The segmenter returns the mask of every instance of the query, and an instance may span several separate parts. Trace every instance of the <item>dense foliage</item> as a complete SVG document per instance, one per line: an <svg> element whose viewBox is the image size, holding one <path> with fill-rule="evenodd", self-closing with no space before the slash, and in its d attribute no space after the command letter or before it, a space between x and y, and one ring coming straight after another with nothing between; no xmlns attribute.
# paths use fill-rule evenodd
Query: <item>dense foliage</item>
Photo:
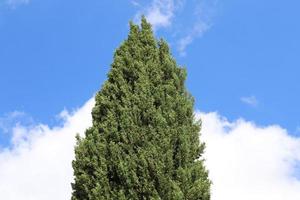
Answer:
<svg viewBox="0 0 300 200"><path fill-rule="evenodd" d="M193 111L193 98L187 91L184 84L186 77L186 70L178 66L170 53L167 43L163 40L157 41L154 36L150 24L143 18L140 26L130 23L130 32L128 37L115 52L113 61L107 80L95 97L96 103L92 111L93 126L86 130L84 139L78 137L73 164L75 180L72 185L73 191L72 200L160 200L210 200L210 182L201 157L205 146L199 140L200 122L195 121Z"/></svg>

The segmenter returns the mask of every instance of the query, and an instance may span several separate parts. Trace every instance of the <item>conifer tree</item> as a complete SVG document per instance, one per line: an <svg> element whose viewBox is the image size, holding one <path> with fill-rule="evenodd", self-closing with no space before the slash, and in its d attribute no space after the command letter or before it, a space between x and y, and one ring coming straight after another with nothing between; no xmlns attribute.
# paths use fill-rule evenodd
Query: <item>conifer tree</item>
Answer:
<svg viewBox="0 0 300 200"><path fill-rule="evenodd" d="M208 173L203 164L202 154L204 150L204 144L199 141L200 122L194 119L193 108L194 100L185 88L186 70L178 66L171 55L167 43L163 40L157 41L153 35L151 26L143 16L141 26L130 23L130 32L128 37L115 52L113 61L107 80L95 97L96 103L92 111L93 126L86 130L84 138L77 137L77 144L75 148L75 160L73 161L74 177L72 200L210 200L210 183Z"/></svg>

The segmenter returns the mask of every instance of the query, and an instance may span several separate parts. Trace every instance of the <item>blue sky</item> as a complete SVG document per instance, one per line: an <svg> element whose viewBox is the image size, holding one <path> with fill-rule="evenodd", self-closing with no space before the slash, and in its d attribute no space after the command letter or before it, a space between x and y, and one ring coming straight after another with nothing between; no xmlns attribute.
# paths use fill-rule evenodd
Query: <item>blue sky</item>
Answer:
<svg viewBox="0 0 300 200"><path fill-rule="evenodd" d="M300 86L298 76L300 72L300 26L298 21L300 17L298 10L300 4L297 0L281 1L262 1L252 0L236 1L230 0L224 1L191 1L183 3L172 10L172 15L168 20L169 24L158 26L156 33L157 37L163 37L170 43L173 53L179 64L186 66L188 70L187 86L196 99L195 108L204 111L217 111L230 119L244 118L262 125L278 124L288 129L291 134L298 135L300 108ZM105 79L112 59L113 52L126 37L128 32L128 21L136 19L137 14L148 11L143 7L149 7L151 3L144 1L71 1L46 0L36 1L13 0L0 3L0 89L2 93L0 100L0 116L5 117L8 113L20 111L29 115L36 121L53 125L57 123L55 116L64 108L72 109L80 106L98 90ZM181 51L178 42L189 35L192 41ZM207 28L201 32L192 30L199 23L207 24Z"/></svg>
<svg viewBox="0 0 300 200"><path fill-rule="evenodd" d="M195 108L204 111L217 111L231 120L242 117L262 125L279 124L295 135L300 124L299 118L300 112L300 86L298 78L300 71L300 48L299 1L293 0L260 1L256 0L232 1L212 1L190 1L172 10L173 14L168 25L159 26L156 31L157 37L164 37L171 45L173 53L179 64L186 66L188 70L187 86L196 99ZM80 106L98 90L105 79L114 51L126 37L128 32L128 21L136 18L137 13L142 13L150 3L145 1L100 1L96 0L84 1L33 0L29 1L16 0L4 2L0 6L0 88L2 95L0 99L0 116L4 116L11 112L20 111L27 113L36 121L54 125L56 121L55 116L64 108L72 109ZM184 49L184 55L179 51L177 41L189 35L193 30L193 26L198 22L206 23L208 27L204 32L191 34L192 41ZM200 13L196 14L198 2L202 5Z"/></svg>
<svg viewBox="0 0 300 200"><path fill-rule="evenodd" d="M195 108L204 111L217 111L231 120L242 117L262 125L279 124L297 135L297 130L300 125L299 117L300 113L300 86L298 78L300 71L300 47L299 2L295 0L283 1L256 1L252 0L236 1L231 0L223 1L191 1L174 9L168 25L159 26L156 31L157 37L163 37L170 43L173 53L179 64L186 66L188 70L187 86L196 99ZM129 20L135 20L137 13L142 13L149 4L144 1L104 1L92 0L87 2L83 1L34 0L30 1L14 0L0 3L0 89L2 93L0 100L0 116L5 117L9 112L21 111L32 117L35 121L55 125L56 121L55 116L64 108L72 109L80 106L98 90L105 79L114 51L127 36ZM191 34L192 41L184 49L184 56L180 51L177 42L193 32L193 26L198 23L206 23L208 27L203 32ZM197 14L197 2L201 2L202 10Z"/></svg>
<svg viewBox="0 0 300 200"><path fill-rule="evenodd" d="M47 123L55 123L55 116L64 108L73 108L81 105L98 90L105 79L115 49L126 37L128 30L128 21L134 18L138 8L129 1L88 1L90 2L52 1L32 1L32 2L14 7L6 5L1 5L0 42L0 62L1 70L0 85L3 96L0 101L0 113L5 114L15 111L20 111L30 114L35 120ZM201 37L196 37L186 49L186 54L183 58L173 47L173 53L179 63L187 67L189 75L187 85L196 100L196 109L207 111L217 111L231 119L242 117L263 124L277 123L294 132L300 124L299 117L300 85L298 79L300 60L298 53L300 49L300 28L298 24L297 1L264 1L264 3L258 1L228 2L219 2L214 6L209 8L214 10L210 20L211 26ZM176 46L175 41L189 32L196 17L190 14L195 11L193 3L189 3L178 12L182 16L186 16L187 21L180 19L173 19L175 25L160 29L156 32L157 36L166 38L172 46ZM240 98L254 97L258 105L246 105ZM172 31L177 31L179 36L174 36Z"/></svg>
<svg viewBox="0 0 300 200"><path fill-rule="evenodd" d="M144 14L153 25L156 36L165 38L171 46L173 55L181 66L185 66L188 71L187 87L195 98L195 109L197 114L203 121L203 139L207 145L207 164L214 184L212 200L268 199L277 200L287 199L294 200L299 199L300 183L299 171L300 161L300 105L300 86L298 77L300 73L300 23L300 2L296 0L245 0L241 1L227 0L106 0L73 1L69 0L0 0L0 178L1 193L5 199L59 199L69 199L72 176L71 164L75 133L82 133L90 124L90 110L94 103L91 97L100 89L112 62L113 52L127 36L129 19L138 22L140 15Z"/></svg>

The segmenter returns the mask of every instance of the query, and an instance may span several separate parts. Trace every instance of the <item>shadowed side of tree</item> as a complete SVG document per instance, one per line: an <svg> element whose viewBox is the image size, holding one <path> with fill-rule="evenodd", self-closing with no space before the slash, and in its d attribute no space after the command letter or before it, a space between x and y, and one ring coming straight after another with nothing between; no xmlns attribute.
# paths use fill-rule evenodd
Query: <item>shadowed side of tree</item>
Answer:
<svg viewBox="0 0 300 200"><path fill-rule="evenodd" d="M75 148L75 158L73 165L75 179L72 185L73 191L72 200L160 200L210 200L210 184L208 173L203 164L202 155L205 146L199 140L200 123L195 121L193 113L193 99L185 87L186 71L178 66L170 53L167 43L162 40L158 41L154 38L151 25L142 17L141 27L130 23L130 32L128 37L115 52L108 78L96 96L96 103L92 111L93 121L93 126L86 130L84 138L77 138L77 144Z"/></svg>

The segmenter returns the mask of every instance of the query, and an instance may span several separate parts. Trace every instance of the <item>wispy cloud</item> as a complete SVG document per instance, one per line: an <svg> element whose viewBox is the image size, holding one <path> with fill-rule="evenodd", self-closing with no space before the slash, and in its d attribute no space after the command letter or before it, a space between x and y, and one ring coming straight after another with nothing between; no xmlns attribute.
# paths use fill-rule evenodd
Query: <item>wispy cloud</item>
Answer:
<svg viewBox="0 0 300 200"><path fill-rule="evenodd" d="M133 6L139 7L140 5L140 3L136 0L132 0L130 1Z"/></svg>
<svg viewBox="0 0 300 200"><path fill-rule="evenodd" d="M18 6L27 4L31 1L29 0L6 0L6 4L12 8L16 8Z"/></svg>
<svg viewBox="0 0 300 200"><path fill-rule="evenodd" d="M296 135L300 135L300 126L297 126L295 132Z"/></svg>
<svg viewBox="0 0 300 200"><path fill-rule="evenodd" d="M14 111L9 113L8 113L0 117L0 132L6 133L10 132L14 124L21 124L27 126L28 126L34 122L33 118L25 113L25 112L18 111Z"/></svg>
<svg viewBox="0 0 300 200"><path fill-rule="evenodd" d="M231 122L216 113L201 113L197 112L196 117L202 119L203 127L201 134L201 140L206 142L206 150L204 155L206 159L206 164L213 182L212 189L212 200L263 200L267 199L278 200L286 199L291 200L298 200L300 195L300 181L297 177L297 171L300 161L300 138L290 136L286 130L277 125L260 127L253 123L241 120ZM91 111L95 100L91 99L82 107L72 114L64 110L60 115L63 121L61 126L51 128L47 125L41 124L34 126L16 126L11 130L14 137L13 146L9 149L0 150L0 186L2 199L42 200L61 200L70 199L71 193L71 188L70 184L73 180L73 173L71 162L74 156L75 133L82 134L86 128L91 125Z"/></svg>
<svg viewBox="0 0 300 200"><path fill-rule="evenodd" d="M186 54L186 50L187 46L191 44L196 38L202 37L204 33L210 29L212 25L212 20L215 14L216 7L218 2L217 0L199 0L194 7L193 17L194 21L194 22L191 29L187 27L187 33L182 37L178 39L177 48L178 51L181 56L185 56Z"/></svg>
<svg viewBox="0 0 300 200"><path fill-rule="evenodd" d="M244 103L254 107L258 105L259 102L258 101L256 97L252 95L253 96L249 96L241 97L240 100Z"/></svg>
<svg viewBox="0 0 300 200"><path fill-rule="evenodd" d="M194 26L192 30L185 36L179 39L178 43L177 44L177 49L181 56L186 56L186 50L187 46L193 42L197 37L201 37L210 27L210 25L202 21L197 22L199 23L194 24Z"/></svg>
<svg viewBox="0 0 300 200"><path fill-rule="evenodd" d="M173 0L152 0L151 3L144 6L135 1L131 2L136 6L139 6L140 8L135 17L137 19L141 17L141 15L145 15L147 19L152 25L154 30L156 30L160 28L164 28L169 26L172 24L172 20L174 16L176 10L176 6L174 5L177 5L179 1Z"/></svg>
<svg viewBox="0 0 300 200"><path fill-rule="evenodd" d="M187 46L191 44L195 39L201 37L212 25L212 19L215 13L215 9L217 4L217 0L194 0L190 1L182 0L153 0L147 4L143 4L140 2L134 1L130 1L134 6L139 8L136 15L135 14L135 19L139 19L143 13L152 25L155 31L164 28L168 28L172 33L176 33L175 44L178 51L181 56L185 56ZM191 8L191 10L186 10L187 7ZM188 21L182 20L186 18L188 19Z"/></svg>

